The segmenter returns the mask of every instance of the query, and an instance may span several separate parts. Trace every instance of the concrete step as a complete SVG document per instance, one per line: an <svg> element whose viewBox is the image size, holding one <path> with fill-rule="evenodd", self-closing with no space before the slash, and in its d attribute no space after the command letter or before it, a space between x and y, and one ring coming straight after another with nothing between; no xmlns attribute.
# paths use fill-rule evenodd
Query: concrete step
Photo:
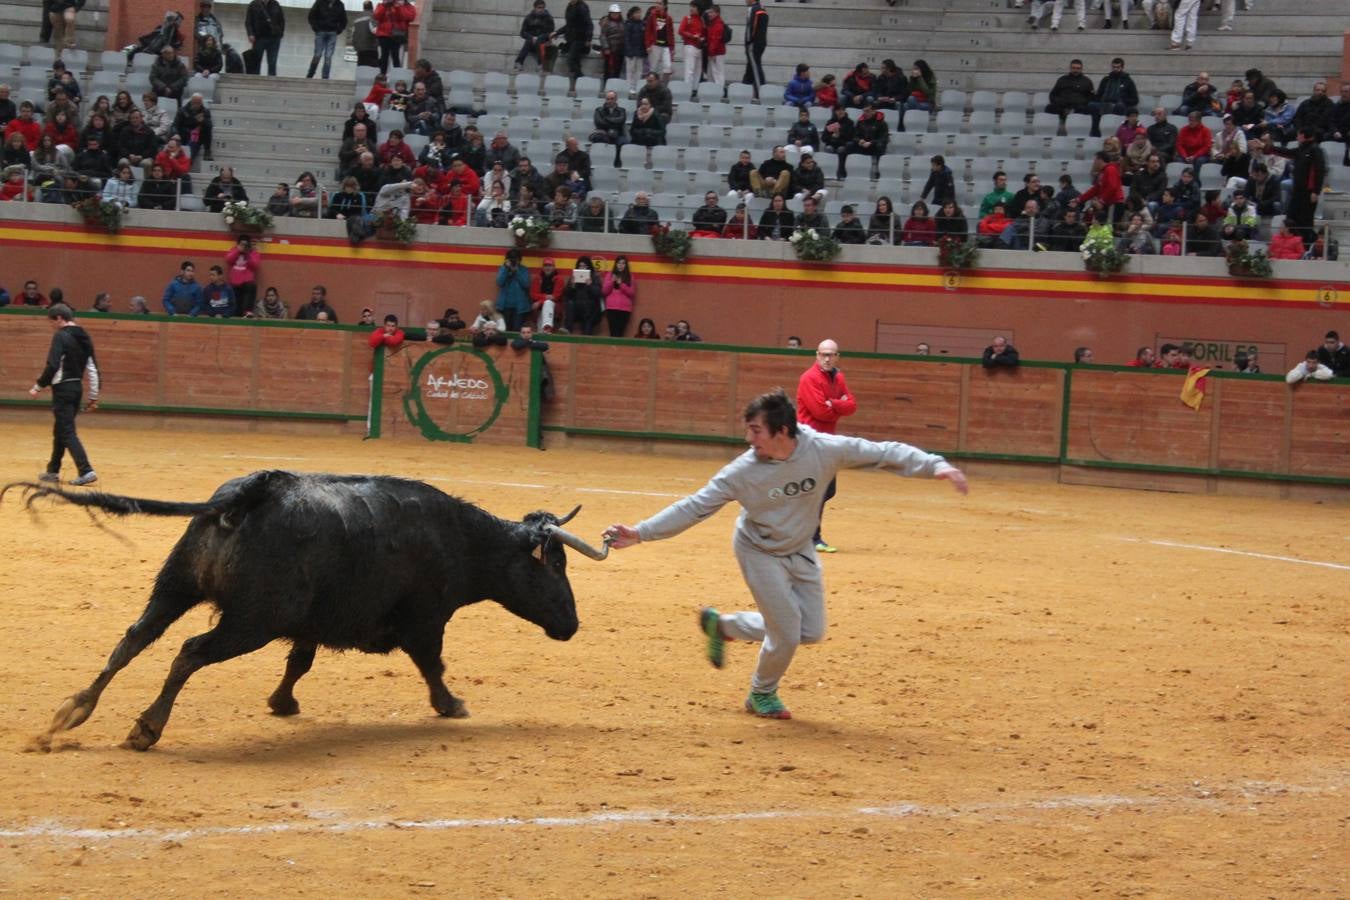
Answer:
<svg viewBox="0 0 1350 900"><path fill-rule="evenodd" d="M340 146L340 122L339 134L329 137L289 136L284 137L260 135L251 133L242 133L231 130L217 131L213 141L213 152L218 156L228 156L235 158L242 156L253 156L271 159L279 158L312 159L317 163L336 159Z"/></svg>
<svg viewBox="0 0 1350 900"><path fill-rule="evenodd" d="M216 106L228 109L281 116L294 115L332 115L347 118L354 105L350 92L342 94L290 94L286 92L254 88L243 89L234 87L219 86L217 90Z"/></svg>
<svg viewBox="0 0 1350 900"><path fill-rule="evenodd" d="M313 173L321 186L331 189L336 183L336 160L322 162L309 156L291 157L262 158L256 155L232 155L216 152L214 161L202 161L200 172L193 175L194 185L200 192L219 171L221 166L231 166L240 180L245 183L251 197L255 195L254 184L272 186L279 182L293 184L302 172L308 171Z"/></svg>
<svg viewBox="0 0 1350 900"><path fill-rule="evenodd" d="M216 105L213 109L213 122L217 133L229 132L262 137L303 137L307 136L339 140L346 117L327 114L289 114L285 116L274 116L259 112L247 107L223 107Z"/></svg>

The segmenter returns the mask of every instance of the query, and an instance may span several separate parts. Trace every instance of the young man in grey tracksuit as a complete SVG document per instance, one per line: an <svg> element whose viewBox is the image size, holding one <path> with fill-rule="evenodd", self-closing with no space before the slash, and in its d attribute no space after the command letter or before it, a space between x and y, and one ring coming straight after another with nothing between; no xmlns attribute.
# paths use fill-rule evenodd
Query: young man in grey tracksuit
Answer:
<svg viewBox="0 0 1350 900"><path fill-rule="evenodd" d="M606 529L605 538L616 549L673 536L707 518L733 499L743 507L735 528L735 556L760 611L720 614L713 608L702 609L699 622L708 639L708 656L714 667L723 665L723 642L728 638L763 642L746 709L761 717L787 719L791 714L777 696L777 687L799 644L818 642L826 632L823 585L813 537L818 522L819 494L841 468L877 468L908 476L925 475L949 480L960 494L967 492L965 475L938 456L898 442L874 442L854 437L823 434L797 422L794 406L780 389L754 399L744 412L748 450L723 468L702 489L634 526L615 524Z"/></svg>

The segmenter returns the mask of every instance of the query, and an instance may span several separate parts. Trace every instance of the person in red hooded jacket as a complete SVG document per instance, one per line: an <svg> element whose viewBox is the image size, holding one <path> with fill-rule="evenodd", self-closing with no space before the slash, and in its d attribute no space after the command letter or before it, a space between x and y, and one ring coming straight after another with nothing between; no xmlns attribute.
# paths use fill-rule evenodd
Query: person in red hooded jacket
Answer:
<svg viewBox="0 0 1350 900"><path fill-rule="evenodd" d="M704 13L705 25L704 66L707 80L712 82L725 95L725 60L727 52L727 27L721 16L719 5L714 4Z"/></svg>
<svg viewBox="0 0 1350 900"><path fill-rule="evenodd" d="M1096 217L1096 221L1101 222L1114 223L1120 214L1125 198L1122 183L1119 162L1110 160L1105 151L1098 151L1094 157L1093 166L1094 184L1081 194L1078 199L1081 206L1087 208L1089 201L1094 201L1104 212Z"/></svg>
<svg viewBox="0 0 1350 900"><path fill-rule="evenodd" d="M409 26L416 19L417 10L410 0L380 0L372 14L376 24L375 36L380 50L379 67L381 74L386 74L390 65L396 68L402 67L401 56L402 47L406 44Z"/></svg>
<svg viewBox="0 0 1350 900"><path fill-rule="evenodd" d="M815 363L800 376L797 394L797 417L799 422L821 432L835 434L838 419L855 414L857 407L856 400L850 395L843 373L836 366L839 356L838 344L830 338L818 344ZM817 552L834 553L838 549L823 540L819 521L814 538ZM826 502L836 495L836 480L832 479L825 491L821 504L821 518Z"/></svg>

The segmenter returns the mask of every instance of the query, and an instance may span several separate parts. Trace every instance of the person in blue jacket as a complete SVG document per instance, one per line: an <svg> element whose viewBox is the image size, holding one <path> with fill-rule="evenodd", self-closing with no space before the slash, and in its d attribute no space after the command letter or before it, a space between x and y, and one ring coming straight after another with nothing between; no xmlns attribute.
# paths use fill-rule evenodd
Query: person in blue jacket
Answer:
<svg viewBox="0 0 1350 900"><path fill-rule="evenodd" d="M496 308L506 321L506 331L518 332L531 308L529 293L530 285L530 275L528 270L521 262L521 254L518 248L508 250L496 277L498 292L496 300Z"/></svg>
<svg viewBox="0 0 1350 900"><path fill-rule="evenodd" d="M204 297L201 286L195 279L195 265L190 261L185 261L181 264L179 274L169 283L164 292L162 301L165 311L170 315L186 313L197 317L204 309Z"/></svg>
<svg viewBox="0 0 1350 900"><path fill-rule="evenodd" d="M815 99L815 91L808 64L801 63L796 66L796 73L794 77L787 85L784 92L784 104L806 108L812 106Z"/></svg>

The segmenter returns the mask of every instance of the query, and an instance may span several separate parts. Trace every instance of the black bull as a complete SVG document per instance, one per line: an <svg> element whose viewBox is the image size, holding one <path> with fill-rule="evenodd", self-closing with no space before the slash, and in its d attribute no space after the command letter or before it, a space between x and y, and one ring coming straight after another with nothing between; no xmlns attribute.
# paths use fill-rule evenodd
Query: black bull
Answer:
<svg viewBox="0 0 1350 900"><path fill-rule="evenodd" d="M292 643L284 676L267 703L276 715L294 715L300 710L292 689L312 664L318 646L383 654L400 647L412 658L429 687L431 704L442 717L467 717L466 706L445 687L441 656L445 625L459 607L489 599L542 628L554 640L568 640L579 628L563 544L599 560L607 555L561 528L580 508L561 519L548 512L532 512L520 522L505 521L421 482L395 478L264 471L224 483L204 504L141 499L19 482L2 489L24 488L28 505L45 496L118 515L140 514L193 517L158 574L146 610L127 631L90 687L65 700L39 745L46 749L55 733L77 727L90 717L110 679L191 608L208 601L220 612L213 629L188 639L175 659L159 696L138 718L123 746L145 751L160 738L180 689L197 669L258 650L278 638Z"/></svg>

